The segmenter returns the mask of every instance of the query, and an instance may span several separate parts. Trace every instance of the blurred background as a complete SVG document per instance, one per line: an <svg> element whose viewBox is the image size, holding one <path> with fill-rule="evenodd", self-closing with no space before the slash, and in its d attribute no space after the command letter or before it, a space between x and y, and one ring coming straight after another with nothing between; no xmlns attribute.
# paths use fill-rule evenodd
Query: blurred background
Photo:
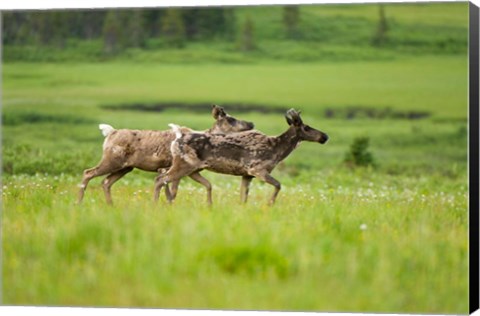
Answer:
<svg viewBox="0 0 480 316"><path fill-rule="evenodd" d="M204 130L212 124L209 108L212 102L224 106L229 114L254 121L258 129L266 133L278 134L286 128L283 113L292 107L302 110L306 123L330 133L331 140L322 160L308 161L318 152L308 146L288 160L296 176L303 169L315 169L342 165L356 138L364 137L384 171L392 173L427 171L455 176L466 169L467 111L467 65L468 3L434 3L394 4L378 4L261 6L184 8L160 8L92 10L16 11L3 13L4 92L3 96L4 174L45 172L52 173L77 173L99 160L102 138L95 124L108 123L118 128L166 129L170 121Z"/></svg>
<svg viewBox="0 0 480 316"><path fill-rule="evenodd" d="M466 54L467 42L467 5L463 3L435 3L393 4L379 4L259 6L241 7L155 8L134 9L33 11L4 12L3 40L5 47L4 57L6 62L16 61L102 61L121 58L148 61L190 61L243 62L273 59L291 61L348 61L390 59L402 54ZM247 55L240 52L252 52Z"/></svg>

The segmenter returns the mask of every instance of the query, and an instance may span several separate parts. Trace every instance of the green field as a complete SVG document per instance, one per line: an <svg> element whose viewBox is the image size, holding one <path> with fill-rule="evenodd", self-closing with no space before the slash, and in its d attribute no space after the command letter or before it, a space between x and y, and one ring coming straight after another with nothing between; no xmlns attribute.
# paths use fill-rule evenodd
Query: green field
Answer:
<svg viewBox="0 0 480 316"><path fill-rule="evenodd" d="M468 312L468 242L467 85L468 65L465 42L456 35L466 31L464 4L388 5L386 11L392 22L392 46L380 49L355 44L354 33L347 36L339 21L351 20L358 28L358 38L367 37L369 27L376 22L377 6L302 6L304 34L312 36L293 49L291 43L278 37L278 11L265 8L238 8L238 16L250 15L255 18L261 50L247 55L235 52L225 43L191 43L185 49L132 50L114 58L102 61L83 58L60 61L72 52L37 48L44 56L52 53L50 62L36 58L12 59L3 64L2 119L2 233L3 305L102 306L210 309L462 314ZM283 184L275 206L266 204L273 188L254 179L248 204L240 205L240 178L202 171L213 184L213 207L208 208L204 188L190 180L182 180L177 200L168 206L163 195L158 205L153 204L153 173L134 171L112 187L114 206L107 206L98 177L90 182L82 206L75 203L83 170L94 166L100 160L103 138L97 124L107 123L119 128L166 130L171 122L202 130L211 127L210 103L220 104L234 117L255 122L257 130L276 136L288 128L282 111L292 107L301 111L304 122L327 133L331 139L325 145L303 143L271 173ZM345 164L344 159L356 138L367 137L375 166L357 167ZM196 113L177 106L161 112L126 110L125 106L140 105L153 106L157 104L198 104ZM334 54L327 58L317 58L316 46ZM314 24L316 18L324 18L324 33ZM453 46L439 49L438 43L450 38ZM5 47L6 57L22 47ZM419 28L410 40L404 39L414 26ZM244 110L251 104L264 111ZM439 36L425 42L433 32ZM324 44L314 36L325 36Z"/></svg>
<svg viewBox="0 0 480 316"><path fill-rule="evenodd" d="M378 312L465 312L467 301L467 244L466 185L443 185L441 179L400 177L390 177L363 172L353 173L323 171L317 173L318 180L300 184L286 183L275 207L267 207L266 202L272 188L253 182L251 201L245 206L238 204L238 181L205 175L214 182L214 208L206 208L204 192L195 185L184 182L175 205L153 205L151 201L151 184L132 175L115 189L116 207L106 207L100 188L92 186L80 208L73 203L79 177L61 176L14 177L4 182L4 302L10 304L108 306L214 309L351 311Z"/></svg>

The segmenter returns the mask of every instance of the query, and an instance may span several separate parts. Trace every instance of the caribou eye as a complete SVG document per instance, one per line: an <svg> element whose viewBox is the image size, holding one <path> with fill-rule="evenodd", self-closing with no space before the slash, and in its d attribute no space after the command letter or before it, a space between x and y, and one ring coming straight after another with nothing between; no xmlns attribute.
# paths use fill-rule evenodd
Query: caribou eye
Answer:
<svg viewBox="0 0 480 316"><path fill-rule="evenodd" d="M304 129L305 131L309 131L313 129L312 128L308 126L305 126Z"/></svg>

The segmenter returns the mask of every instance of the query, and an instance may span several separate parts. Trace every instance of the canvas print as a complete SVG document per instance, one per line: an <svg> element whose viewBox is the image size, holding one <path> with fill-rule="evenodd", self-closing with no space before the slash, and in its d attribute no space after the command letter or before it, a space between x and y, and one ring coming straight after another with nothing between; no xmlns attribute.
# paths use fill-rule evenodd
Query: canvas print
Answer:
<svg viewBox="0 0 480 316"><path fill-rule="evenodd" d="M289 311L460 314L468 313L468 2L447 3L398 3L173 7L115 9L2 11L3 64L2 123L2 262L3 304L13 305Z"/></svg>

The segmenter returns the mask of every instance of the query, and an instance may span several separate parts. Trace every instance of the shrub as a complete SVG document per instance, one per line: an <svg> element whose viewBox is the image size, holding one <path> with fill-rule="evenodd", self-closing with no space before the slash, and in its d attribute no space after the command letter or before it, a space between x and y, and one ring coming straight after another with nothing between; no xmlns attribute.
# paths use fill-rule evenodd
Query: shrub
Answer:
<svg viewBox="0 0 480 316"><path fill-rule="evenodd" d="M372 153L368 151L369 143L370 139L367 137L356 137L350 147L350 149L347 153L345 157L344 161L349 167L370 166L375 167L376 165Z"/></svg>

